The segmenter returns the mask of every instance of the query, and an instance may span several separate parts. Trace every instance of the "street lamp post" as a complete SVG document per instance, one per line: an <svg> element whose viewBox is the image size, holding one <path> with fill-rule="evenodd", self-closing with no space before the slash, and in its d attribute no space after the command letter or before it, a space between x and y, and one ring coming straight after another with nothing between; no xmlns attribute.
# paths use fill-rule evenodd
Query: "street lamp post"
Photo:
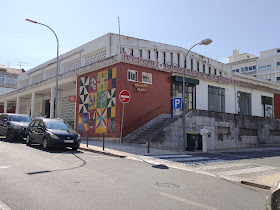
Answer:
<svg viewBox="0 0 280 210"><path fill-rule="evenodd" d="M46 25L29 19L26 19L26 21L36 24L42 25L50 29L54 34L56 38L57 42L57 62L56 77L56 92L55 107L55 118L59 117L58 116L58 80L59 64L59 43L58 38L56 34L53 29Z"/></svg>
<svg viewBox="0 0 280 210"><path fill-rule="evenodd" d="M186 136L185 119L186 110L185 109L186 104L184 103L186 102L185 99L185 70L184 68L183 75L183 92L182 97L183 105L182 103L183 107L182 105L183 111L183 116L182 120L183 126L183 141L184 151L186 147L186 140L185 142ZM186 63L186 69L187 67L187 57L191 49L193 49L195 46L200 45L208 45L212 43L212 40L208 38L209 39L205 39L197 43L190 48L187 52L186 57L185 55Z"/></svg>

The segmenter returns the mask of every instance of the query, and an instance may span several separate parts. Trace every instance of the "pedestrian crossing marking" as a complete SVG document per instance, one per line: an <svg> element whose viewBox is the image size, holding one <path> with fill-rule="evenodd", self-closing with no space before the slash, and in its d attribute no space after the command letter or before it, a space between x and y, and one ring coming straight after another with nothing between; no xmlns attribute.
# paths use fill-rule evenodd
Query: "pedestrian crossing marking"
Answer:
<svg viewBox="0 0 280 210"><path fill-rule="evenodd" d="M158 158L162 159L171 158L175 158L186 157L190 157L193 155L178 155L174 154L176 155L163 155L149 156L148 157Z"/></svg>
<svg viewBox="0 0 280 210"><path fill-rule="evenodd" d="M201 169L208 170L224 169L226 169L235 167L246 166L250 164L247 163L227 163L229 164L219 165L204 165L200 167Z"/></svg>
<svg viewBox="0 0 280 210"><path fill-rule="evenodd" d="M266 171L274 169L275 168L269 167L262 166L258 167L244 169L234 170L229 171L221 172L218 174L225 175L238 175L248 173L253 173L257 172Z"/></svg>

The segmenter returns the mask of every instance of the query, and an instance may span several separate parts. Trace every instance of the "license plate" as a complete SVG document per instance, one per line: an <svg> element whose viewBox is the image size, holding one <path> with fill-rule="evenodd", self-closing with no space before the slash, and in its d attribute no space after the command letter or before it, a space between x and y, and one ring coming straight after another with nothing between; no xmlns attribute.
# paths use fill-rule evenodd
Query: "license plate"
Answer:
<svg viewBox="0 0 280 210"><path fill-rule="evenodd" d="M64 140L65 143L74 143L74 140Z"/></svg>

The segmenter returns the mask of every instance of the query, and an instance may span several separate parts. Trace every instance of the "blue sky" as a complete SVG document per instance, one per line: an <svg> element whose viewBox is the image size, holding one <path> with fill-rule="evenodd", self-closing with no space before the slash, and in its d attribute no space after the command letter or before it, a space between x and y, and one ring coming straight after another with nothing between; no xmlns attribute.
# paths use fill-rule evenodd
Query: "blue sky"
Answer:
<svg viewBox="0 0 280 210"><path fill-rule="evenodd" d="M149 0L135 1L121 0L117 1L83 0L50 0L46 1L30 0L0 0L0 24L1 28L0 39L0 64L12 67L19 68L19 62L23 62L21 66L27 70L51 59L56 57L56 39L50 30L42 26L26 22L26 18L32 19L50 26L58 36L60 44L60 55L109 32L118 33L118 16L120 17L121 27L121 34L138 38L189 48L202 39L211 38L214 42L208 46L198 46L192 50L213 59L225 62L227 57L232 55L232 50L237 49L242 53L248 53L258 56L259 52L280 47L279 15L280 1L276 0L194 0Z"/></svg>

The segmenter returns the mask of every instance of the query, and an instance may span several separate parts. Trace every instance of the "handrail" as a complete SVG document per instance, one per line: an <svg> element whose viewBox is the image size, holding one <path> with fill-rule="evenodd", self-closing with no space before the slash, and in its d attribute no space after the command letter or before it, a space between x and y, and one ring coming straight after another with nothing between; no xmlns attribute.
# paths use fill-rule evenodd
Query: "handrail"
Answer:
<svg viewBox="0 0 280 210"><path fill-rule="evenodd" d="M137 119L124 128L125 129L129 128L130 127L136 123L138 123L144 118L150 114L155 112L155 111L163 106L163 104L161 104L161 105L152 110L143 116Z"/></svg>

